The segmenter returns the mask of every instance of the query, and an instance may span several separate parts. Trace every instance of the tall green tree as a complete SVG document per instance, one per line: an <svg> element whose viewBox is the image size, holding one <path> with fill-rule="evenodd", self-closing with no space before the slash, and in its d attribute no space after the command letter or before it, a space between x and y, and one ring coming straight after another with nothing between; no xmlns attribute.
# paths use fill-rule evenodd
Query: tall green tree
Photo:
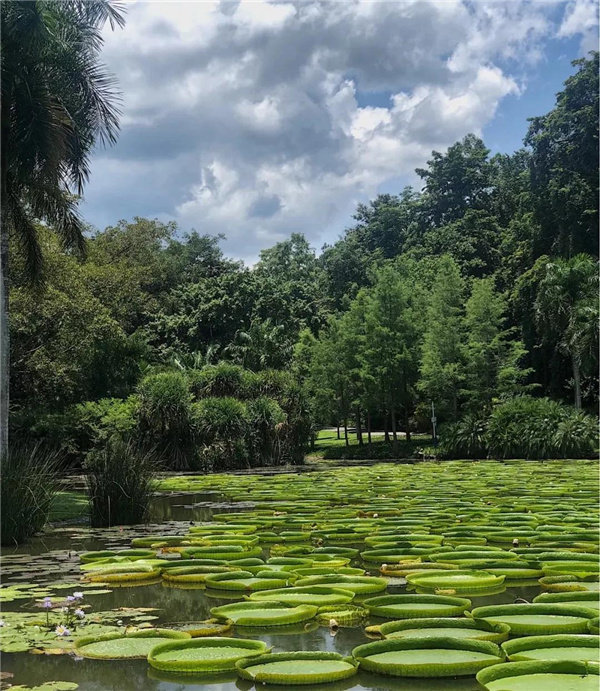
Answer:
<svg viewBox="0 0 600 691"><path fill-rule="evenodd" d="M462 308L464 291L464 283L456 262L448 256L442 256L439 261L436 277L431 293L426 316L426 327L424 335L420 365L420 377L417 387L426 403L433 401L440 418L457 420L459 411L460 393L464 379L463 345L464 341Z"/></svg>
<svg viewBox="0 0 600 691"><path fill-rule="evenodd" d="M40 280L42 273L42 255L35 220L43 220L52 227L66 247L82 251L84 246L83 224L77 212L75 194L80 194L89 175L90 155L95 144L115 142L118 129L117 95L113 79L98 60L103 43L102 30L108 20L112 26L124 24L122 7L105 0L16 0L0 4L1 31L1 148L0 179L2 239L0 249L0 375L2 382L0 393L0 454L6 453L8 441L9 365L8 295L9 289L9 241L23 253L29 277Z"/></svg>
<svg viewBox="0 0 600 691"><path fill-rule="evenodd" d="M598 255L598 229L599 89L599 55L596 51L588 57L573 61L578 71L566 80L564 90L558 94L555 108L546 115L533 118L525 141L532 151L530 165L532 190L536 213L540 226L540 233L535 239L535 257L545 254L572 256L581 252Z"/></svg>
<svg viewBox="0 0 600 691"><path fill-rule="evenodd" d="M470 411L479 415L490 410L494 398L507 397L528 391L526 380L531 370L522 368L520 363L525 354L524 346L515 336L515 329L505 328L507 307L505 298L495 290L493 278L486 278L473 281L470 297L466 304L464 324L465 342L464 350L465 370L464 391Z"/></svg>
<svg viewBox="0 0 600 691"><path fill-rule="evenodd" d="M597 369L598 355L598 263L591 255L580 254L568 259L558 258L550 261L546 264L544 276L539 284L535 307L537 320L543 340L551 340L557 350L570 359L573 379L574 406L579 409L582 407L582 375L592 373Z"/></svg>

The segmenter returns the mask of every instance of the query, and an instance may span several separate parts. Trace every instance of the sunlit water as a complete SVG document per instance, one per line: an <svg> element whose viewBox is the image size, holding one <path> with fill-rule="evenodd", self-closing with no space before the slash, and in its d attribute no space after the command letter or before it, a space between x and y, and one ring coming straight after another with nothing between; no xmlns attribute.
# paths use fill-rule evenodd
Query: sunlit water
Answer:
<svg viewBox="0 0 600 691"><path fill-rule="evenodd" d="M213 511L247 510L248 504L225 504L225 498L217 493L158 496L153 503L152 525L124 529L90 530L77 526L60 528L33 540L16 550L5 550L5 554L36 555L34 562L43 564L50 572L42 579L25 566L14 569L7 563L9 573L3 577L3 582L54 582L61 580L76 582L79 576L78 560L75 552L128 547L133 537L151 532L158 534L185 532L191 522L211 520ZM130 691L145 690L168 691L202 689L250 691L254 685L237 677L233 672L211 677L173 676L163 677L143 660L106 661L77 658L71 655L35 655L28 653L2 654L2 671L15 674L10 683L34 686L50 680L74 681L82 691ZM158 626L175 622L204 620L210 618L210 608L231 602L227 599L209 597L203 589L177 589L160 584L114 588L111 593L89 597L89 602L95 611L124 607L156 607L160 609L153 624ZM333 636L325 626L308 631L300 624L286 627L266 629L260 632L237 627L232 635L263 640L276 652L305 650L331 651L349 655L354 647L370 640L364 633L364 625L354 628L342 628ZM474 678L450 679L399 679L360 671L357 676L344 681L310 686L311 691L343 691L349 689L388 689L396 691L474 691L481 688ZM491 604L513 603L518 597L531 601L540 591L539 587L509 588L499 594L471 598L474 607ZM31 611L31 600L19 600L3 604L3 609ZM387 593L404 592L404 586L390 586ZM290 687L268 685L274 691ZM381 623L381 619L372 619L368 624ZM370 565L370 572L379 575Z"/></svg>

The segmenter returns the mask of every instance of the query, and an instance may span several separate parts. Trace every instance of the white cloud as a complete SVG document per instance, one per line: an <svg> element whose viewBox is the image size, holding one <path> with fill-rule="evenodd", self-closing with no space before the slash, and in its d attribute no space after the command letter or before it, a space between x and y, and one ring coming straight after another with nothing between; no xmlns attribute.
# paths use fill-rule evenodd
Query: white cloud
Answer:
<svg viewBox="0 0 600 691"><path fill-rule="evenodd" d="M585 53L589 51L598 49L598 38L599 6L597 0L574 0L568 4L562 23L559 28L558 37L569 37L582 34L581 47L581 51Z"/></svg>
<svg viewBox="0 0 600 691"><path fill-rule="evenodd" d="M295 231L302 231L317 245L337 235L359 201L364 201L389 179L413 179L415 166L423 165L433 148L441 150L469 132L482 132L507 94L518 94L524 67L539 59L545 38L553 34L569 36L594 30L591 2L580 0L568 4L560 29L551 24L552 4L520 1L494 2L407 0L401 2L325 1L320 0L188 2L169 1L132 3L125 30L107 34L104 58L118 77L126 100L119 144L96 157L84 212L100 226L126 216L146 215L177 219L183 228L228 235L227 252L253 260L260 249Z"/></svg>

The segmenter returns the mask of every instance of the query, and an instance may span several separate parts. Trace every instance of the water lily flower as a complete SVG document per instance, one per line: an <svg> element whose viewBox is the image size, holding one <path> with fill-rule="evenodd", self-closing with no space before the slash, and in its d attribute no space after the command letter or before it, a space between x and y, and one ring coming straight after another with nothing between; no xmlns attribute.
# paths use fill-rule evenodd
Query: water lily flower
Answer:
<svg viewBox="0 0 600 691"><path fill-rule="evenodd" d="M5 624L4 620L0 620L0 627L4 627L5 625Z"/></svg>
<svg viewBox="0 0 600 691"><path fill-rule="evenodd" d="M68 607L62 607L60 611L63 613L68 613L69 610Z"/></svg>
<svg viewBox="0 0 600 691"><path fill-rule="evenodd" d="M52 601L50 597L45 597L43 601L43 607L46 608L51 608L52 606Z"/></svg>
<svg viewBox="0 0 600 691"><path fill-rule="evenodd" d="M83 599L84 595L83 592L79 591L73 593L73 598L78 599Z"/></svg>
<svg viewBox="0 0 600 691"><path fill-rule="evenodd" d="M67 602L73 602L76 598L73 596L70 595L66 597Z"/></svg>
<svg viewBox="0 0 600 691"><path fill-rule="evenodd" d="M81 619L83 619L85 616L85 612L81 609L76 609L74 612L75 615Z"/></svg>
<svg viewBox="0 0 600 691"><path fill-rule="evenodd" d="M69 629L62 625L58 625L55 630L55 634L58 636L62 636L62 637L71 635L71 633Z"/></svg>

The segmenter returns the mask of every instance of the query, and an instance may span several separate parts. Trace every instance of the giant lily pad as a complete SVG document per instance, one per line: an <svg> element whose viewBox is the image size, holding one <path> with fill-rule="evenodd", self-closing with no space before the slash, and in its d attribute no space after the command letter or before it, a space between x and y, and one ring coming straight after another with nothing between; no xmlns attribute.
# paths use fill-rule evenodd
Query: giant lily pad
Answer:
<svg viewBox="0 0 600 691"><path fill-rule="evenodd" d="M512 635L525 635L567 633L588 633L588 620L592 619L598 614L595 610L574 605L570 606L558 604L537 603L533 604L499 605L475 608L471 613L472 618L509 624Z"/></svg>
<svg viewBox="0 0 600 691"><path fill-rule="evenodd" d="M236 670L241 678L263 684L301 685L331 682L348 678L355 675L359 665L354 659L332 652L308 652L302 651L271 654L238 661L236 665Z"/></svg>
<svg viewBox="0 0 600 691"><path fill-rule="evenodd" d="M313 618L317 612L317 606L304 604L298 605L282 602L255 602L247 601L211 608L211 614L218 619L231 619L235 624L248 627L266 627L284 625L308 620Z"/></svg>
<svg viewBox="0 0 600 691"><path fill-rule="evenodd" d="M456 592L495 589L504 582L505 576L496 576L485 571L470 571L466 570L446 571L432 571L425 573L418 573L408 574L406 578L408 583L427 590L448 589L452 589Z"/></svg>
<svg viewBox="0 0 600 691"><path fill-rule="evenodd" d="M507 640L510 630L507 624L491 623L484 620L475 620L467 618L424 618L422 619L409 619L387 622L378 626L368 627L373 632L378 632L386 638L443 637L466 638L491 641L497 644Z"/></svg>
<svg viewBox="0 0 600 691"><path fill-rule="evenodd" d="M599 682L598 676L600 672L597 664L572 661L528 661L497 665L481 671L477 674L477 681L489 691L547 691L557 689L564 691L597 691Z"/></svg>
<svg viewBox="0 0 600 691"><path fill-rule="evenodd" d="M171 639L189 639L190 635L185 632L166 629L148 629L127 633L112 633L99 636L88 636L75 640L74 645L75 651L83 657L101 659L146 658L152 648Z"/></svg>
<svg viewBox="0 0 600 691"><path fill-rule="evenodd" d="M309 576L301 579L296 582L296 586L326 585L332 587L337 587L352 591L357 594L370 594L383 591L386 589L388 581L384 578L365 576L346 576L345 575L325 575Z"/></svg>
<svg viewBox="0 0 600 691"><path fill-rule="evenodd" d="M363 604L371 614L378 616L392 618L450 617L461 616L470 608L471 604L469 599L437 595L418 595L401 594L376 597L365 600Z"/></svg>
<svg viewBox="0 0 600 691"><path fill-rule="evenodd" d="M360 667L366 670L394 676L411 677L449 677L473 675L485 667L497 664L503 660L503 653L497 645L488 641L442 637L438 638L424 638L389 639L359 646L353 650L353 656L360 662Z"/></svg>
<svg viewBox="0 0 600 691"><path fill-rule="evenodd" d="M510 661L541 660L553 661L558 660L600 662L600 637L592 635L570 634L568 635L552 635L524 637L505 642L502 647Z"/></svg>
<svg viewBox="0 0 600 691"><path fill-rule="evenodd" d="M158 645L152 649L148 656L148 661L151 666L162 671L181 673L193 673L218 672L233 670L237 661L247 657L253 657L264 654L267 650L267 644L261 641L233 638L208 638L194 638L184 641L172 641Z"/></svg>
<svg viewBox="0 0 600 691"><path fill-rule="evenodd" d="M300 604L312 604L320 606L342 604L350 602L354 597L354 592L346 589L323 586L302 586L262 591L251 593L249 599L255 601L267 601L267 600Z"/></svg>

